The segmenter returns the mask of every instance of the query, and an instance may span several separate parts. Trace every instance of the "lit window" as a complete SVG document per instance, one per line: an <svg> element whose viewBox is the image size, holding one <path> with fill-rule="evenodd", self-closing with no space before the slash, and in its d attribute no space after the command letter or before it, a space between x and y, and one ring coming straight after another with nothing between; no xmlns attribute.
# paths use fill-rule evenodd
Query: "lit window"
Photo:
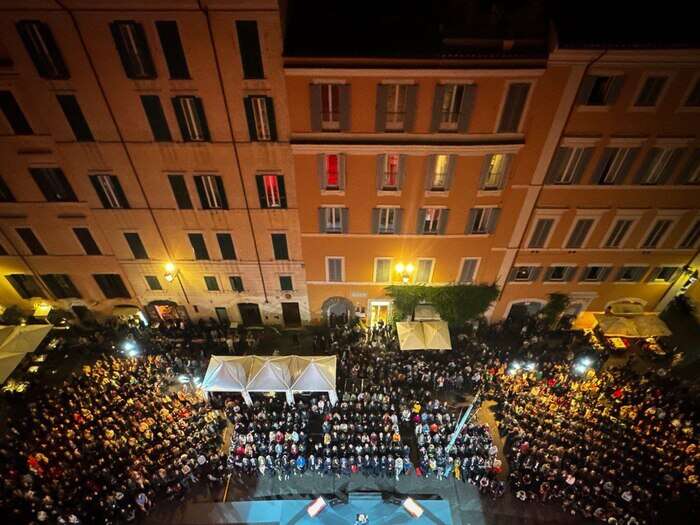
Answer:
<svg viewBox="0 0 700 525"><path fill-rule="evenodd" d="M482 189L487 190L492 190L499 189L501 186L504 178L507 161L507 156L503 154L495 154L490 156L489 163L487 170L486 177L483 183Z"/></svg>
<svg viewBox="0 0 700 525"><path fill-rule="evenodd" d="M384 174L382 184L382 189L390 191L398 189L399 154L386 154L384 162Z"/></svg>
<svg viewBox="0 0 700 525"><path fill-rule="evenodd" d="M396 208L379 208L379 216L378 233L395 233L396 213Z"/></svg>
<svg viewBox="0 0 700 525"><path fill-rule="evenodd" d="M438 233L439 229L441 213L441 208L426 208L425 211L424 225L423 232L426 233Z"/></svg>
<svg viewBox="0 0 700 525"><path fill-rule="evenodd" d="M263 177L265 192L265 196L268 208L280 207L281 205L280 193L279 189L278 178L276 175L264 175Z"/></svg>
<svg viewBox="0 0 700 525"><path fill-rule="evenodd" d="M267 141L271 140L271 136L268 113L267 110L267 101L266 97L252 97L252 104L257 140L262 141Z"/></svg>
<svg viewBox="0 0 700 525"><path fill-rule="evenodd" d="M325 229L326 233L341 233L343 230L342 219L342 215L343 208L337 207L324 208L325 212L326 225Z"/></svg>
<svg viewBox="0 0 700 525"><path fill-rule="evenodd" d="M338 190L340 187L339 164L339 159L337 154L325 155L326 188L329 190Z"/></svg>
<svg viewBox="0 0 700 525"><path fill-rule="evenodd" d="M446 185L448 165L449 160L448 155L441 154L435 156L434 167L432 175L431 188L432 191L441 191L445 189Z"/></svg>

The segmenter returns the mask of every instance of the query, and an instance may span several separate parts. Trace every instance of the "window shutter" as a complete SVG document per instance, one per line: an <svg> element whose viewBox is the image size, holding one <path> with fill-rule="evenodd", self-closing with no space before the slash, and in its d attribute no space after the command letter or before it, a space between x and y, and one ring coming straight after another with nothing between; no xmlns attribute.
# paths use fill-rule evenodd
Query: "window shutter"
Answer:
<svg viewBox="0 0 700 525"><path fill-rule="evenodd" d="M512 267L509 272L508 274L507 281L515 281L516 276L518 269L517 267Z"/></svg>
<svg viewBox="0 0 700 525"><path fill-rule="evenodd" d="M448 209L442 209L440 213L439 235L440 234L445 234L445 233L449 218L449 214L450 210Z"/></svg>
<svg viewBox="0 0 700 525"><path fill-rule="evenodd" d="M469 85L464 85L463 90L463 96L458 121L458 133L467 133L470 120L473 109L477 87L473 84Z"/></svg>
<svg viewBox="0 0 700 525"><path fill-rule="evenodd" d="M153 134L155 142L171 142L172 138L159 96L155 95L142 95L141 98L142 105Z"/></svg>
<svg viewBox="0 0 700 525"><path fill-rule="evenodd" d="M545 178L545 184L555 184L557 180L559 180L568 161L573 152L572 148L564 147L560 146L554 154Z"/></svg>
<svg viewBox="0 0 700 525"><path fill-rule="evenodd" d="M422 208L418 210L417 216L416 229L416 233L421 234L425 233L424 232L425 214L425 209Z"/></svg>
<svg viewBox="0 0 700 525"><path fill-rule="evenodd" d="M376 156L376 189L381 190L383 186L383 179L384 167L386 160L386 154L380 154Z"/></svg>
<svg viewBox="0 0 700 525"><path fill-rule="evenodd" d="M605 148L596 168L592 180L593 185L599 183L604 170L608 163L611 157L617 152L617 148L612 148L609 147Z"/></svg>
<svg viewBox="0 0 700 525"><path fill-rule="evenodd" d="M200 121L202 128L202 130L205 141L211 141L210 131L209 130L202 100L200 97L195 97L194 102Z"/></svg>
<svg viewBox="0 0 700 525"><path fill-rule="evenodd" d="M640 152L641 148L632 148L627 154L625 159L615 180L615 184L624 184L628 173L632 165L636 159Z"/></svg>
<svg viewBox="0 0 700 525"><path fill-rule="evenodd" d="M430 155L426 157L426 169L425 178L424 182L425 190L430 190L432 186L432 177L436 159L436 155Z"/></svg>
<svg viewBox="0 0 700 525"><path fill-rule="evenodd" d="M417 93L418 85L408 85L406 91L406 104L404 118L404 132L408 132L412 131L415 123L416 105Z"/></svg>
<svg viewBox="0 0 700 525"><path fill-rule="evenodd" d="M381 84L377 84L376 100L375 123L375 132L384 132L386 127L386 86Z"/></svg>
<svg viewBox="0 0 700 525"><path fill-rule="evenodd" d="M317 154L316 159L318 180L321 190L325 190L326 186L325 173L325 154Z"/></svg>
<svg viewBox="0 0 700 525"><path fill-rule="evenodd" d="M580 157L579 162L572 176L572 180L571 184L578 184L582 177L589 163L593 153L594 148L585 148Z"/></svg>
<svg viewBox="0 0 700 525"><path fill-rule="evenodd" d="M619 93L624 81L624 75L619 75L612 77L610 86L608 90L606 105L614 105L618 98Z"/></svg>
<svg viewBox="0 0 700 525"><path fill-rule="evenodd" d="M523 116L524 109L530 89L530 84L522 83L513 83L508 88L504 105L498 128L498 133L514 133L518 132Z"/></svg>
<svg viewBox="0 0 700 525"><path fill-rule="evenodd" d="M266 109L267 110L268 124L270 132L270 141L277 141L277 133L275 112L273 99L270 97L265 97Z"/></svg>
<svg viewBox="0 0 700 525"><path fill-rule="evenodd" d="M134 29L134 36L136 43L142 54L142 57L144 69L148 78L156 78L157 76L155 68L145 34L143 25L139 23L135 23L133 27Z"/></svg>
<svg viewBox="0 0 700 525"><path fill-rule="evenodd" d="M346 178L345 174L346 166L346 159L344 154L338 154L338 158L339 188L341 191L345 189L345 182Z"/></svg>
<svg viewBox="0 0 700 525"><path fill-rule="evenodd" d="M636 174L634 183L638 184L642 184L649 171L650 168L656 157L661 154L663 150L659 148L651 148L649 152L648 152Z"/></svg>
<svg viewBox="0 0 700 525"><path fill-rule="evenodd" d="M457 155L449 155L448 158L447 171L445 179L445 190L449 190L451 186L454 174L457 159Z"/></svg>
<svg viewBox="0 0 700 525"><path fill-rule="evenodd" d="M634 280L637 281L641 281L645 274L647 270L647 267L636 267L634 271Z"/></svg>
<svg viewBox="0 0 700 525"><path fill-rule="evenodd" d="M649 274L646 279L647 283L648 282L652 281L658 277L661 271L661 267L654 267Z"/></svg>
<svg viewBox="0 0 700 525"><path fill-rule="evenodd" d="M244 97L244 106L246 117L249 134L250 141L256 141L258 140L255 122L253 106L252 97Z"/></svg>
<svg viewBox="0 0 700 525"><path fill-rule="evenodd" d="M529 281L534 282L538 281L541 273L542 269L541 267L534 267L531 272Z"/></svg>
<svg viewBox="0 0 700 525"><path fill-rule="evenodd" d="M318 208L318 214L319 232L322 233L326 233L326 209L324 208Z"/></svg>
<svg viewBox="0 0 700 525"><path fill-rule="evenodd" d="M156 21L155 24L170 76L171 79L189 79L190 76L184 51L178 29L177 22L173 21Z"/></svg>
<svg viewBox="0 0 700 525"><path fill-rule="evenodd" d="M377 208L373 208L372 211L372 233L376 234L379 233L379 218L380 210Z"/></svg>
<svg viewBox="0 0 700 525"><path fill-rule="evenodd" d="M485 181L488 175L489 168L491 161L493 157L493 154L485 155L483 163L479 180L478 188L483 190Z"/></svg>
<svg viewBox="0 0 700 525"><path fill-rule="evenodd" d="M596 80L596 77L589 75L587 75L583 80L578 93L576 102L580 105L586 105L591 93Z"/></svg>
<svg viewBox="0 0 700 525"><path fill-rule="evenodd" d="M112 33L113 39L123 67L128 77L132 77L133 73L128 53L124 45L118 23L114 22L110 24L110 29Z"/></svg>
<svg viewBox="0 0 700 525"><path fill-rule="evenodd" d="M310 84L310 120L311 130L315 132L321 131L321 85L317 84Z"/></svg>
<svg viewBox="0 0 700 525"><path fill-rule="evenodd" d="M264 182L264 175L256 175L256 183L258 192L260 208L265 210L267 207L267 203Z"/></svg>
<svg viewBox="0 0 700 525"><path fill-rule="evenodd" d="M93 135L75 96L71 95L57 95L57 99L63 111L77 141L88 142L94 141Z"/></svg>
<svg viewBox="0 0 700 525"><path fill-rule="evenodd" d="M110 180L113 186L116 196L120 203L122 208L130 208L130 206L118 178L115 176L110 176Z"/></svg>
<svg viewBox="0 0 700 525"><path fill-rule="evenodd" d="M286 188L284 178L284 176L278 175L277 180L278 187L280 200L280 206L283 210L287 208L287 203Z"/></svg>
<svg viewBox="0 0 700 525"><path fill-rule="evenodd" d="M395 224L394 233L397 234L401 234L402 232L402 220L403 210L400 208L396 208L395 211Z"/></svg>
<svg viewBox="0 0 700 525"><path fill-rule="evenodd" d="M499 183L498 188L501 189L504 187L509 176L510 168L515 154L505 154L504 161L503 171Z"/></svg>
<svg viewBox="0 0 700 525"><path fill-rule="evenodd" d="M667 184L676 170L677 167L683 155L684 150L677 148L672 154L668 164L667 164L666 168L660 176L658 184Z"/></svg>
<svg viewBox="0 0 700 525"><path fill-rule="evenodd" d="M403 188L404 180L405 176L406 156L405 154L400 154L398 161L398 170L397 189L400 190Z"/></svg>
<svg viewBox="0 0 700 525"><path fill-rule="evenodd" d="M339 85L339 103L340 117L339 119L340 131L350 131L350 107L351 103L350 98L350 85Z"/></svg>
<svg viewBox="0 0 700 525"><path fill-rule="evenodd" d="M181 99L180 97L173 97L172 100L173 109L174 109L180 130L183 141L188 141L190 138L190 134L188 130L187 123L184 112L182 108Z"/></svg>
<svg viewBox="0 0 700 525"><path fill-rule="evenodd" d="M563 280L568 282L573 281L576 274L576 272L577 268L573 266L569 266L566 270L564 278L565 279Z"/></svg>
<svg viewBox="0 0 700 525"><path fill-rule="evenodd" d="M89 177L92 184L99 199L101 203L104 208L110 208L111 206L99 182L98 177L93 175Z"/></svg>
<svg viewBox="0 0 700 525"><path fill-rule="evenodd" d="M612 267L607 266L605 267L601 267L601 270L599 276L600 276L599 281L604 282L602 281L606 281L610 274L612 269Z"/></svg>
<svg viewBox="0 0 700 525"><path fill-rule="evenodd" d="M437 132L439 129L441 121L441 109L445 91L445 86L437 84L435 88L435 93L433 107L433 112L432 114L430 132Z"/></svg>
<svg viewBox="0 0 700 525"><path fill-rule="evenodd" d="M687 184L691 183L690 180L694 172L699 168L700 162L700 149L695 149L690 156L687 161L683 168L679 177L679 182L683 184ZM694 184L698 184L697 180Z"/></svg>
<svg viewBox="0 0 700 525"><path fill-rule="evenodd" d="M494 233L496 229L500 215L501 209L499 208L491 208L491 212L487 228L488 233Z"/></svg>
<svg viewBox="0 0 700 525"><path fill-rule="evenodd" d="M476 221L478 210L473 208L469 211L468 215L465 233L468 234L474 234L474 226Z"/></svg>
<svg viewBox="0 0 700 525"><path fill-rule="evenodd" d="M348 233L349 229L349 212L348 208L342 208L341 211L342 233Z"/></svg>

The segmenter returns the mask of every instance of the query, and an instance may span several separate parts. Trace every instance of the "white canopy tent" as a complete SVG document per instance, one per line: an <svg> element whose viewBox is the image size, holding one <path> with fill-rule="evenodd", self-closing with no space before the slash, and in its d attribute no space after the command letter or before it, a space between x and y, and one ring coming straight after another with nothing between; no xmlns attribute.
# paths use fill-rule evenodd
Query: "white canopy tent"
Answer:
<svg viewBox="0 0 700 525"><path fill-rule="evenodd" d="M422 322L426 349L443 350L450 350L452 349L447 322L434 320Z"/></svg>
<svg viewBox="0 0 700 525"><path fill-rule="evenodd" d="M3 383L21 361L27 353L31 353L35 350L50 331L53 326L49 324L45 325L5 326L0 326L0 384Z"/></svg>
<svg viewBox="0 0 700 525"><path fill-rule="evenodd" d="M446 321L430 320L432 321L410 322L397 322L396 325L400 349L404 351L419 350L448 350L452 349L448 326Z"/></svg>
<svg viewBox="0 0 700 525"><path fill-rule="evenodd" d="M206 391L215 391L240 392L247 404L252 404L250 392L284 392L288 403L294 404L294 392L327 392L332 405L337 402L336 383L336 356L302 356L292 355L278 357L256 356L212 356L202 383L202 388Z"/></svg>
<svg viewBox="0 0 700 525"><path fill-rule="evenodd" d="M647 314L633 317L632 320L640 337L646 338L650 337L667 336L671 335L671 331L665 322L655 314Z"/></svg>
<svg viewBox="0 0 700 525"><path fill-rule="evenodd" d="M420 322L397 322L396 325L397 333L401 350L425 350L425 342L423 330Z"/></svg>

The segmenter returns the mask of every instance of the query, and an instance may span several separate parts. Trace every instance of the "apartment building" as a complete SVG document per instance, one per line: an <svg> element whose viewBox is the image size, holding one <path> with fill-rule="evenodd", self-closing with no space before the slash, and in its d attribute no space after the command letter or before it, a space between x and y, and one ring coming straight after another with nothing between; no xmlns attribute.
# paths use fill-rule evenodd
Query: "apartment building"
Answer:
<svg viewBox="0 0 700 525"><path fill-rule="evenodd" d="M573 309L601 310L616 302L633 303L647 310L661 309L687 279L687 267L696 263L700 238L698 178L698 52L686 49L606 50L547 31L547 14L534 6L502 12L486 9L477 2L465 2L439 13L403 14L399 26L396 12L379 7L369 20L347 11L317 10L310 6L289 13L285 57L292 148L297 176L302 246L312 318L355 313L371 322L391 316L391 303L384 288L389 284L498 283L502 294L488 315L495 321L513 312L536 311L553 291L570 294Z"/></svg>
<svg viewBox="0 0 700 525"><path fill-rule="evenodd" d="M41 301L82 314L87 308L107 315L122 304L144 308L152 317L217 317L222 321L298 325L309 318L292 157L282 61L282 33L276 1L162 1L147 4L135 1L45 0L37 2L4 2L0 41L0 201L0 303L30 308Z"/></svg>

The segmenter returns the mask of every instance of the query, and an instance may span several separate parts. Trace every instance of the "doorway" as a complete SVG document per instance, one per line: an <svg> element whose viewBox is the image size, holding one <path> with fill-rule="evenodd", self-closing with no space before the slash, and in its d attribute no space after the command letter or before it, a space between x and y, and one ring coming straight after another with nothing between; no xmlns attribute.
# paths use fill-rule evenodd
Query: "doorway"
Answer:
<svg viewBox="0 0 700 525"><path fill-rule="evenodd" d="M230 326L230 322L226 307L215 307L215 312L219 322L222 326L227 328Z"/></svg>
<svg viewBox="0 0 700 525"><path fill-rule="evenodd" d="M263 324L258 304L252 303L238 303L238 307L241 318L242 324L245 326L259 326Z"/></svg>
<svg viewBox="0 0 700 525"><path fill-rule="evenodd" d="M374 326L381 320L385 324L389 323L391 316L391 301L370 301L370 326Z"/></svg>
<svg viewBox="0 0 700 525"><path fill-rule="evenodd" d="M301 325L301 320L299 306L298 302L282 302L282 309L283 319L286 327L297 327Z"/></svg>

